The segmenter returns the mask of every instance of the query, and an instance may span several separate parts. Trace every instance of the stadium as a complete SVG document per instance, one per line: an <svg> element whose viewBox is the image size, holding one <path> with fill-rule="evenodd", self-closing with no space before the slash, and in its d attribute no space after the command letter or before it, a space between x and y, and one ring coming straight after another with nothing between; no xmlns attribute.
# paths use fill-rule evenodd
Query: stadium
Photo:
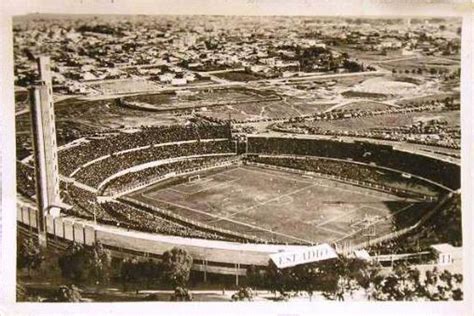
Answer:
<svg viewBox="0 0 474 316"><path fill-rule="evenodd" d="M194 271L214 274L244 276L249 266L266 266L272 253L325 243L332 245L339 253L376 246L414 230L423 230L425 220L435 216L438 209L452 199L453 193L460 188L460 165L448 157L420 151L412 151L377 142L275 134L233 136L230 124L201 123L143 128L117 133L111 133L80 139L58 148L61 199L67 206L59 217L45 216L45 225L50 246L64 248L72 241L89 245L99 241L118 257L128 254L157 257L174 246L184 247L194 258ZM27 158L17 164L17 186L21 196L18 217L20 233L30 234L42 223L31 201L35 196L33 160Z"/></svg>
<svg viewBox="0 0 474 316"><path fill-rule="evenodd" d="M16 301L23 302L254 301L345 301L463 301L465 215L461 211L461 154L461 18L445 18L264 16L66 15L39 14L14 17L12 25L14 68L16 167L16 228Z"/></svg>

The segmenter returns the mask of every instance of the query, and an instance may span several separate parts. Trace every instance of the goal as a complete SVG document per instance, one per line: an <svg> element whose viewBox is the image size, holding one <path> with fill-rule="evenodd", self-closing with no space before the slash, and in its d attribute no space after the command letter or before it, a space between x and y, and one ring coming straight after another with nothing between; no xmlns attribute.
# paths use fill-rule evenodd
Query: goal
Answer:
<svg viewBox="0 0 474 316"><path fill-rule="evenodd" d="M192 175L188 177L188 182L190 183L199 181L201 179L200 175Z"/></svg>

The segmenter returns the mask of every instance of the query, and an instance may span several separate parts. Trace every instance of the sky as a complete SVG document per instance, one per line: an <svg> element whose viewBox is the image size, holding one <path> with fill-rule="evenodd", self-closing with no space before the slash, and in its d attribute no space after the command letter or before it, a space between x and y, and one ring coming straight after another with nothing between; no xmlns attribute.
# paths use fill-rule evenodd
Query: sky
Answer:
<svg viewBox="0 0 474 316"><path fill-rule="evenodd" d="M180 15L195 14L238 15L382 15L429 15L446 16L461 15L463 11L468 9L469 0L348 0L342 1L328 0L200 0L1 0L7 11L14 15L30 13L77 13L83 14L87 13L106 14L176 14Z"/></svg>

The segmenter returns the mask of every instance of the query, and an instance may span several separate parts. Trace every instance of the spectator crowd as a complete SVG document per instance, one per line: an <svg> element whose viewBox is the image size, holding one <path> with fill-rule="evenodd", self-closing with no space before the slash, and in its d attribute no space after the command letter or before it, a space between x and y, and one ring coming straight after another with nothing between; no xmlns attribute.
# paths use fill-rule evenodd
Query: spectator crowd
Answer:
<svg viewBox="0 0 474 316"><path fill-rule="evenodd" d="M401 196L402 194L425 195L436 195L436 187L430 185L413 178L408 179L403 177L400 173L388 170L382 170L374 166L360 164L356 164L350 161L346 161L323 158L308 158L302 159L291 157L249 157L249 161L271 165L313 172L357 181L361 183L382 186L386 189L397 190Z"/></svg>
<svg viewBox="0 0 474 316"><path fill-rule="evenodd" d="M110 176L132 167L155 161L188 156L215 154L230 154L235 153L235 144L227 139L220 141L199 141L191 143L185 143L162 146L151 146L141 150L131 151L120 154L115 154L82 168L75 174L75 178L79 181L93 187L97 187L100 183Z"/></svg>
<svg viewBox="0 0 474 316"><path fill-rule="evenodd" d="M200 123L199 125L191 123L185 126L178 125L154 127L142 127L140 131L122 132L117 132L107 135L99 135L95 137L89 137L88 141L77 146L62 150L58 152L60 173L64 175L69 175L77 168L88 162L98 158L129 149L143 147L163 143L169 143L182 141L206 139L218 139L229 138L230 134L229 126L225 125L208 124Z"/></svg>
<svg viewBox="0 0 474 316"><path fill-rule="evenodd" d="M223 162L235 156L221 156L217 157L210 157L191 159L182 160L148 168L135 172L131 172L111 180L106 186L105 192L116 192L124 189L125 188L132 188L144 183L149 182L160 177L172 172L180 173L192 170L205 168L207 166L213 166L220 162Z"/></svg>
<svg viewBox="0 0 474 316"><path fill-rule="evenodd" d="M441 184L452 189L458 189L460 186L460 166L455 164L416 153L407 151L403 151L395 149L391 146L358 141L350 142L321 139L278 137L248 137L248 154L286 155L303 156L312 156L334 158L347 160L351 159L354 161L367 163L394 169L407 173L420 176Z"/></svg>

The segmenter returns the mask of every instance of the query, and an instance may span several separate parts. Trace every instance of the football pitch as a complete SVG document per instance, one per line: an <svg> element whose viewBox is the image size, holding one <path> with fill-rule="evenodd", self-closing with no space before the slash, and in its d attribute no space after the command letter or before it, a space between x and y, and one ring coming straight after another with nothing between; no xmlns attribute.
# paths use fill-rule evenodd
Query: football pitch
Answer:
<svg viewBox="0 0 474 316"><path fill-rule="evenodd" d="M250 166L235 166L230 168L211 171L200 174L200 179L190 182L187 177L177 178L156 184L130 194L130 197L145 203L167 209L186 218L212 226L237 232L280 243L313 243L349 241L357 243L392 232L395 228L395 217L403 213L404 217L411 217L409 212L413 212L413 217L419 217L418 202L368 189L323 178L306 176L296 173Z"/></svg>

